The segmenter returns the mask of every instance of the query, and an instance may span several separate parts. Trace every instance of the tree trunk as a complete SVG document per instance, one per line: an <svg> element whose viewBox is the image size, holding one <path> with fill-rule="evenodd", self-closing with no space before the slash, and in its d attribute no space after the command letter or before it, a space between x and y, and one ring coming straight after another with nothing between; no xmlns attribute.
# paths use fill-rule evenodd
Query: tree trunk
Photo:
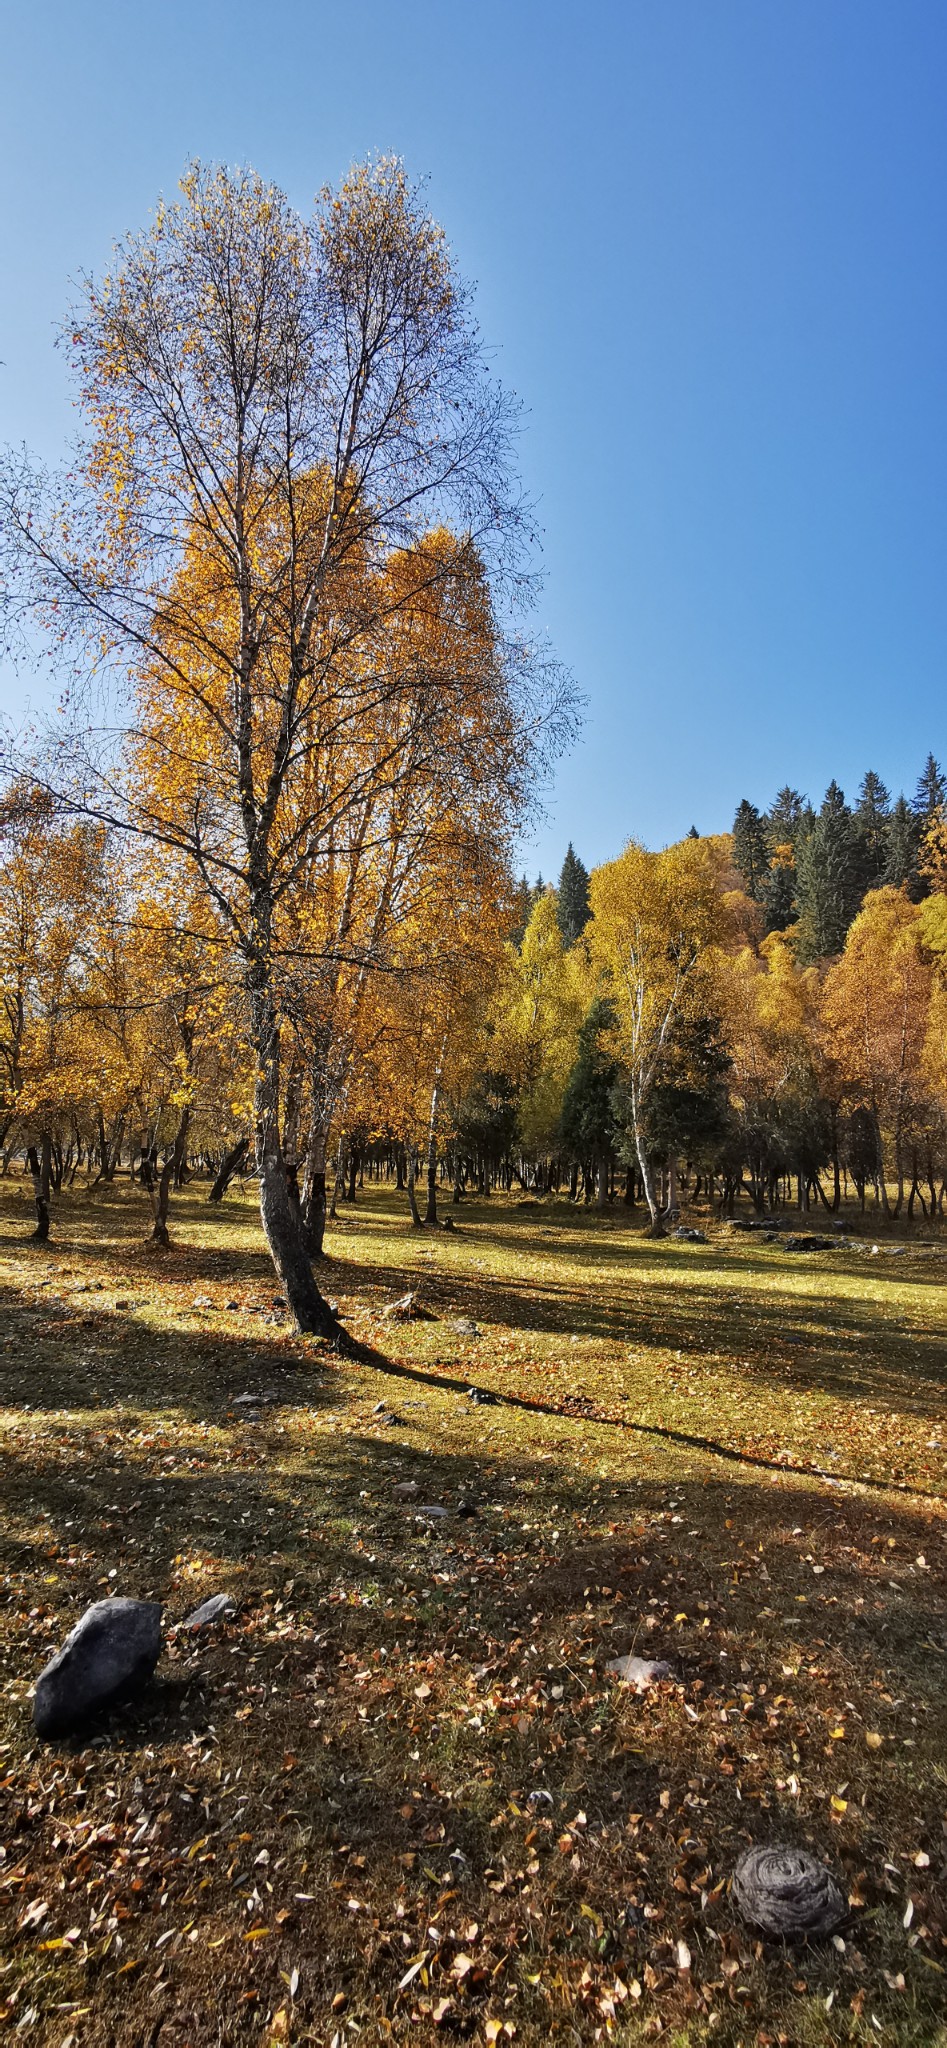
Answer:
<svg viewBox="0 0 947 2048"><path fill-rule="evenodd" d="M248 1152L250 1142L249 1137L245 1135L227 1152L221 1165L207 1197L208 1202L220 1203L230 1183L242 1166Z"/></svg>
<svg viewBox="0 0 947 2048"><path fill-rule="evenodd" d="M665 1234L651 1164L648 1158L641 1134L636 1129L635 1140L643 1191L650 1216L650 1230L649 1235L653 1238L662 1238Z"/></svg>
<svg viewBox="0 0 947 2048"><path fill-rule="evenodd" d="M324 1241L327 1217L326 1168L326 1132L320 1122L314 1118L309 1134L303 1192L301 1218L305 1245L311 1257L320 1258L324 1256Z"/></svg>
<svg viewBox="0 0 947 2048"><path fill-rule="evenodd" d="M299 1331L337 1338L340 1326L316 1284L304 1242L298 1209L291 1199L279 1135L279 1082L280 1048L279 1026L271 998L265 988L253 988L251 983L251 1010L257 1066L255 1100L261 1220L273 1262Z"/></svg>
<svg viewBox="0 0 947 2048"><path fill-rule="evenodd" d="M406 1189L408 1197L408 1203L413 1226L422 1228L420 1214L417 1203L415 1190L417 1165L417 1149L412 1143L407 1146L407 1160Z"/></svg>
<svg viewBox="0 0 947 2048"><path fill-rule="evenodd" d="M45 1243L49 1238L50 1221L49 1208L51 1153L51 1142L48 1132L41 1135L40 1156L32 1145L27 1151L27 1163L33 1182L37 1221L33 1237L34 1242Z"/></svg>
<svg viewBox="0 0 947 2048"><path fill-rule="evenodd" d="M154 1217L151 1242L166 1250L171 1246L167 1222L172 1183L178 1186L181 1165L186 1152L187 1136L190 1119L190 1105L186 1104L183 1108L174 1142L166 1157L157 1182L152 1178L149 1188Z"/></svg>

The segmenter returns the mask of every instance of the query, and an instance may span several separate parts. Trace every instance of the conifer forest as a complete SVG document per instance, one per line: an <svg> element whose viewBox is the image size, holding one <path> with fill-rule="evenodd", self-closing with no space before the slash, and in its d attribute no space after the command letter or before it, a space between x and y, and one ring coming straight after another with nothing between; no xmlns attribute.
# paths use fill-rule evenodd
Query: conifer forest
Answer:
<svg viewBox="0 0 947 2048"><path fill-rule="evenodd" d="M517 408L497 379L451 247L399 158L358 164L305 215L254 172L200 165L77 293L63 333L81 431L61 473L14 451L0 465L0 568L4 657L56 675L56 712L4 728L0 766L0 2039L59 2048L438 2042L934 2048L947 2042L945 1285L947 1169L947 772L932 752L905 793L869 769L857 790L755 792L726 816L711 784L698 830L654 847L616 816L612 857L590 865L580 816L555 880L522 874L536 817L585 716L578 684L531 624L533 529L516 468Z"/></svg>

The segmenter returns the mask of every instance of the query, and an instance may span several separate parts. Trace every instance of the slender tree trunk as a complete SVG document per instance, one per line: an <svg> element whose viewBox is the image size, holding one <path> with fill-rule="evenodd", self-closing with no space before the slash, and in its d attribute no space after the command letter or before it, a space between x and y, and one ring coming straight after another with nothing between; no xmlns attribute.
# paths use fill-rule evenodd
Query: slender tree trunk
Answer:
<svg viewBox="0 0 947 2048"><path fill-rule="evenodd" d="M49 1201L50 1195L51 1141L48 1132L41 1135L39 1157L35 1147L29 1147L27 1154L27 1162L33 1183L37 1220L32 1241L43 1244L48 1240L50 1227Z"/></svg>
<svg viewBox="0 0 947 2048"><path fill-rule="evenodd" d="M164 1249L171 1247L167 1221L172 1185L179 1185L179 1174L186 1151L188 1129L190 1120L190 1105L186 1104L183 1108L174 1142L169 1152L156 1182L152 1179L149 1189L154 1217L151 1241Z"/></svg>
<svg viewBox="0 0 947 2048"><path fill-rule="evenodd" d="M326 1132L319 1120L314 1117L309 1136L302 1202L302 1222L305 1244L312 1257L321 1258L324 1254L324 1241L327 1217L326 1166Z"/></svg>
<svg viewBox="0 0 947 2048"><path fill-rule="evenodd" d="M407 1162L406 1187L409 1208L413 1226L421 1227L421 1218L416 1199L417 1147L412 1143L407 1146Z"/></svg>
<svg viewBox="0 0 947 2048"><path fill-rule="evenodd" d="M279 1094L280 1054L279 1024L266 986L254 988L251 981L251 1011L257 1067L255 1101L261 1220L273 1262L298 1329L306 1333L337 1337L340 1326L316 1284L303 1238L298 1209L291 1198L279 1134Z"/></svg>
<svg viewBox="0 0 947 2048"><path fill-rule="evenodd" d="M225 1155L207 1197L208 1202L220 1203L230 1183L241 1168L248 1153L250 1141L248 1136L244 1135Z"/></svg>
<svg viewBox="0 0 947 2048"><path fill-rule="evenodd" d="M650 1216L650 1237L660 1238L665 1235L653 1173L640 1130L636 1128L635 1141L643 1192Z"/></svg>
<svg viewBox="0 0 947 2048"><path fill-rule="evenodd" d="M678 1166L677 1156L673 1153L669 1156L667 1168L667 1191L666 1220L670 1222L677 1222L679 1215Z"/></svg>

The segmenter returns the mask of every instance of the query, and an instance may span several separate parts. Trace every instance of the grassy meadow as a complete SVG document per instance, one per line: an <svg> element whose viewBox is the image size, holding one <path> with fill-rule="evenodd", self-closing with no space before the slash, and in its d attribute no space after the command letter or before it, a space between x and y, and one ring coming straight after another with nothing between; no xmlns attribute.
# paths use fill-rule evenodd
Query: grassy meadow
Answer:
<svg viewBox="0 0 947 2048"><path fill-rule="evenodd" d="M465 1201L454 1231L410 1231L400 1196L366 1191L331 1230L324 1285L378 1364L352 1364L294 1332L279 1304L250 1189L211 1210L199 1182L172 1203L172 1251L149 1248L146 1196L127 1187L59 1197L49 1247L32 1246L29 1190L0 1182L0 1688L0 2038L74 2048L207 2048L214 2043L569 2042L800 2044L947 2042L945 1440L947 1244L886 1235L805 1254L698 1216L709 1242L648 1241L638 1211L573 1212L565 1202ZM153 1686L75 1743L39 1744L30 1724L31 1685L86 1604L113 1591L162 1600L167 1641ZM758 1939L735 1917L728 1881L742 1848L765 1839L809 1844L848 1890L850 1918L834 1939L798 1948ZM608 1660L631 1651L672 1662L675 1677L641 1697L607 1674ZM216 1591L234 1595L235 1617L194 1638L176 1625ZM384 1311L410 1289L428 1314L402 1322Z"/></svg>

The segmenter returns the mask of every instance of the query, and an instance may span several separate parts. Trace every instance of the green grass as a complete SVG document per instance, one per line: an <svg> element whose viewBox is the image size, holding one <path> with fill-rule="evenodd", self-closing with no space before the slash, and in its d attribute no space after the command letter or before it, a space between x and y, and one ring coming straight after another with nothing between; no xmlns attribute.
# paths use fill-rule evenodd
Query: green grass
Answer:
<svg viewBox="0 0 947 2048"><path fill-rule="evenodd" d="M349 1325L388 1365L355 1367L296 1335L279 1312L250 1194L210 1211L199 1190L175 1201L170 1254L145 1249L149 1215L135 1190L63 1197L48 1249L32 1247L27 1193L0 1185L3 1707L0 1735L0 2038L148 2048L224 2043L422 2040L545 2042L947 2043L944 1505L944 1252L918 1242L800 1254L721 1228L706 1246L646 1240L633 1217L496 1201L464 1204L456 1233L411 1232L393 1194L366 1194L332 1233L325 1282ZM86 1603L109 1590L163 1599L168 1645L150 1691L75 1744L39 1745L30 1728L30 1686ZM789 1952L743 1929L729 1901L729 1873L749 1840L804 1841L830 1862L853 1900L840 1940ZM679 1678L643 1698L615 1686L604 1666L630 1649L670 1659ZM195 1644L172 1629L203 1596L223 1588L240 1602L236 1619ZM432 1319L387 1322L382 1309L414 1287ZM414 1504L456 1505L473 1498L476 1515L419 1523ZM250 1417L233 1399L246 1390L275 1397ZM471 1383L501 1396L492 1407L465 1398ZM412 1478L420 1493L405 1507L393 1488Z"/></svg>

